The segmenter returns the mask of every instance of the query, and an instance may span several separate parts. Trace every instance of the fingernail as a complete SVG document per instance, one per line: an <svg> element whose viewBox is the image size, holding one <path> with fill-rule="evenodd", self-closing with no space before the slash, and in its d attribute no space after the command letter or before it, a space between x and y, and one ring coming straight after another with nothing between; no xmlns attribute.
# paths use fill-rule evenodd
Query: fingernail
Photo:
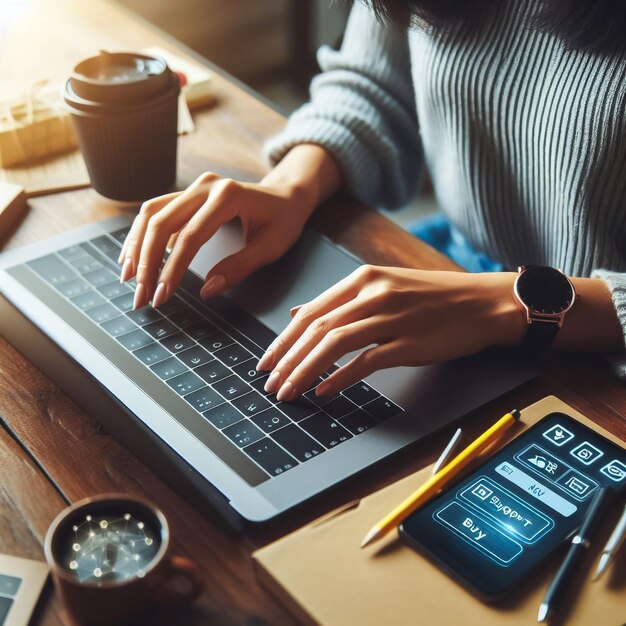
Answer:
<svg viewBox="0 0 626 626"><path fill-rule="evenodd" d="M273 353L271 349L268 349L262 357L257 364L256 369L258 371L271 369L271 363L273 359Z"/></svg>
<svg viewBox="0 0 626 626"><path fill-rule="evenodd" d="M143 283L138 283L135 292L134 300L133 305L133 309L139 308L144 305L145 293L145 288Z"/></svg>
<svg viewBox="0 0 626 626"><path fill-rule="evenodd" d="M273 393L279 388L280 378L280 371L275 370L269 377L265 384L264 390L269 393Z"/></svg>
<svg viewBox="0 0 626 626"><path fill-rule="evenodd" d="M293 398L295 391L294 385L290 381L286 381L283 385L279 390L277 394L277 400L282 401L289 401Z"/></svg>
<svg viewBox="0 0 626 626"><path fill-rule="evenodd" d="M157 308L165 302L167 294L167 288L165 283L160 282L157 287L152 300L152 307Z"/></svg>
<svg viewBox="0 0 626 626"><path fill-rule="evenodd" d="M126 255L126 243L123 244L117 263L121 265Z"/></svg>
<svg viewBox="0 0 626 626"><path fill-rule="evenodd" d="M290 309L290 315L293 317L303 305L301 304L295 306Z"/></svg>
<svg viewBox="0 0 626 626"><path fill-rule="evenodd" d="M126 282L131 276L133 267L131 258L126 258L123 265L120 276L120 283Z"/></svg>
<svg viewBox="0 0 626 626"><path fill-rule="evenodd" d="M200 292L201 298L206 299L213 295L219 291L225 286L226 280L224 276L220 275L215 275L208 280L202 288Z"/></svg>
<svg viewBox="0 0 626 626"><path fill-rule="evenodd" d="M315 391L315 395L318 396L330 395L328 391L327 390L329 386L326 382L325 380L324 382L322 382L317 386Z"/></svg>

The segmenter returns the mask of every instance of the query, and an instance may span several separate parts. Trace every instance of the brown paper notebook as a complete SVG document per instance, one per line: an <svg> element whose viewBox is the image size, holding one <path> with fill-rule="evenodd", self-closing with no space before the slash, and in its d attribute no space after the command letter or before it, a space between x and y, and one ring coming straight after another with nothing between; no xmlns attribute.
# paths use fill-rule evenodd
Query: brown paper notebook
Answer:
<svg viewBox="0 0 626 626"><path fill-rule="evenodd" d="M368 549L359 549L359 542L373 524L427 479L432 470L428 467L363 499L355 508L345 508L318 520L258 551L253 555L259 577L303 622L331 626L373 626L409 624L483 626L489 624L528 625L537 623L537 612L549 581L562 557L562 551L544 567L516 598L495 607L482 603L427 560L400 542L396 533ZM568 598L568 607L551 624L563 623L579 626L621 626L626 623L626 575L623 558L597 584L589 582L592 567L619 515L618 507L614 507L597 537ZM567 414L620 445L620 440L554 397L548 397L522 411L521 423L514 429L507 441L549 413L557 411Z"/></svg>

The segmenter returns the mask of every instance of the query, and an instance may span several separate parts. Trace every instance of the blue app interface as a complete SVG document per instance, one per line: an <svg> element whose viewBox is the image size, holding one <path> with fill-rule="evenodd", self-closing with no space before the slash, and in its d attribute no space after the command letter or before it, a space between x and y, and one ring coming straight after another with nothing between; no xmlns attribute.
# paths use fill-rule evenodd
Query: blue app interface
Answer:
<svg viewBox="0 0 626 626"><path fill-rule="evenodd" d="M520 577L579 527L593 494L602 486L612 486L618 492L626 486L626 451L565 415L556 413L546 417L491 458L471 475L408 518L403 525L403 532L455 573L487 594L495 593Z"/></svg>

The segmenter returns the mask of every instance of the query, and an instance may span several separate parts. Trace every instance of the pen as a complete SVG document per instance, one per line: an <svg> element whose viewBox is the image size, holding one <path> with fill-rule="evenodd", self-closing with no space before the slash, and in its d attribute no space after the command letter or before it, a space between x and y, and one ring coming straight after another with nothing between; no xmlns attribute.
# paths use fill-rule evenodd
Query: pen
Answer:
<svg viewBox="0 0 626 626"><path fill-rule="evenodd" d="M559 608L566 590L580 562L588 549L592 538L602 519L605 510L613 494L613 490L607 487L603 487L596 494L591 502L578 532L573 538L567 553L548 589L538 612L538 622L543 622L555 611Z"/></svg>
<svg viewBox="0 0 626 626"><path fill-rule="evenodd" d="M426 502L453 479L457 475L488 446L501 436L503 432L519 420L520 412L515 409L505 415L455 457L451 462L438 472L380 521L371 528L361 543L362 548L382 537L397 526L420 506Z"/></svg>
<svg viewBox="0 0 626 626"><path fill-rule="evenodd" d="M596 572L592 580L597 581L602 575L619 550L620 547L626 537L626 505L622 514L622 515L603 550Z"/></svg>
<svg viewBox="0 0 626 626"><path fill-rule="evenodd" d="M432 474L435 475L447 464L460 445L462 438L462 429L458 428L452 437L433 467Z"/></svg>

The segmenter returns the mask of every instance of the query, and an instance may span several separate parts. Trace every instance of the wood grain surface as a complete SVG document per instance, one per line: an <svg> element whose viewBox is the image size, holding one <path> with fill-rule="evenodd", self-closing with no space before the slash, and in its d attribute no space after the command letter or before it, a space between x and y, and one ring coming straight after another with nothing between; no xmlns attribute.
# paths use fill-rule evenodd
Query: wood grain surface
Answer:
<svg viewBox="0 0 626 626"><path fill-rule="evenodd" d="M271 526L252 530L241 536L232 534L181 498L158 476L110 435L11 346L9 336L0 345L0 552L31 558L42 558L42 543L48 523L68 503L103 492L117 491L148 496L163 510L171 525L174 552L195 560L201 568L206 591L196 605L179 612L154 611L143 623L161 624L290 625L296 620L261 588L254 577L250 555L254 549L349 500L356 499L433 461L445 444L451 429L313 500ZM139 49L156 44L181 53L182 47L113 3L102 0L30 0L0 41L0 59L8 84L17 85L46 76L62 78L78 60L100 49ZM282 116L232 80L215 72L216 106L195 115L196 132L180 139L178 188L183 188L202 172L212 170L233 178L257 181L267 169L261 158L261 143L285 124ZM601 359L565 355L549 359L539 378L476 411L463 422L468 434L475 434L512 407L522 407L552 393L626 440L626 393ZM367 262L412 267L460 269L377 213L346 197L336 197L319 210L313 219L314 226ZM27 215L7 243L8 248L36 241L85 223L125 212L132 214L138 207L109 201L90 189L30 199ZM63 612L48 585L34 620L34 625L64 624Z"/></svg>

